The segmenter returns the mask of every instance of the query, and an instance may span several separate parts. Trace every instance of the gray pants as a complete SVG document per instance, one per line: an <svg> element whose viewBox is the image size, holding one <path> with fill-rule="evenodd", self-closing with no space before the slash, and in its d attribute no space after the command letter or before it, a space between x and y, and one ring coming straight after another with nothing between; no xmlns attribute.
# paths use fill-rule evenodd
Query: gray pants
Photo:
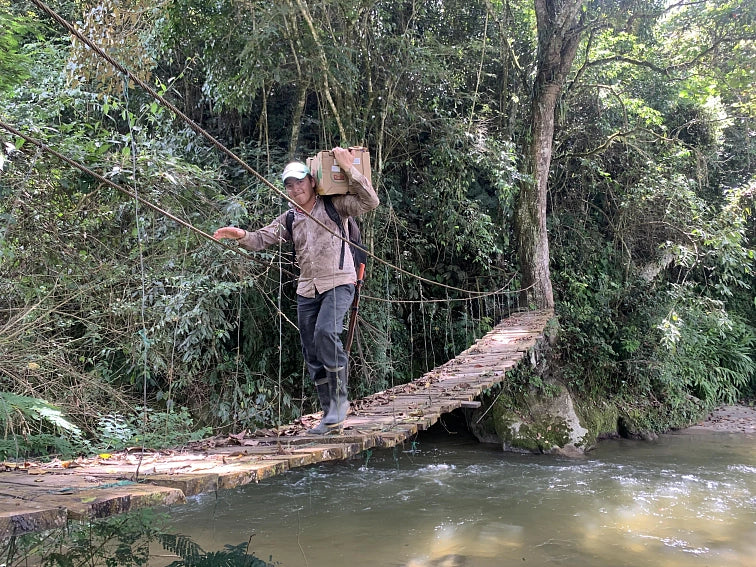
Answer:
<svg viewBox="0 0 756 567"><path fill-rule="evenodd" d="M354 285L342 285L322 293L316 293L315 298L308 298L298 295L297 300L298 321L303 355L312 380L317 381L324 379L326 371L335 372L347 366L347 355L343 348L340 337L344 324L344 317L352 302L355 290Z"/></svg>

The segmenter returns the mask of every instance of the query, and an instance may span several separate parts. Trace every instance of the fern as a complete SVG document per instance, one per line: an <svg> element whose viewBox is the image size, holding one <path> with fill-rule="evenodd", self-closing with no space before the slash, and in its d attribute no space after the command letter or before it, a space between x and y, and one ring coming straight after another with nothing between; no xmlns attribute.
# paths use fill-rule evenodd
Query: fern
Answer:
<svg viewBox="0 0 756 567"><path fill-rule="evenodd" d="M80 429L64 417L60 409L44 400L15 394L10 392L0 392L0 425L4 430L5 435L10 430L17 430L31 433L34 428L37 432L64 432L77 437L81 436Z"/></svg>
<svg viewBox="0 0 756 567"><path fill-rule="evenodd" d="M117 413L100 416L98 422L98 431L97 436L100 450L119 450L129 446L138 446L143 445L153 448L174 447L182 445L188 442L199 440L212 433L212 427L203 427L195 430L194 423L186 408L182 407L179 411L163 412L157 412L151 409L137 408L137 413L127 416Z"/></svg>
<svg viewBox="0 0 756 567"><path fill-rule="evenodd" d="M248 543L242 543L235 545L225 545L224 550L212 552L204 552L201 547L185 535L161 534L157 538L166 550L178 555L181 559L171 563L168 567L273 567L274 564L265 561L248 552Z"/></svg>
<svg viewBox="0 0 756 567"><path fill-rule="evenodd" d="M158 539L165 550L177 555L186 561L193 561L203 556L204 552L201 547L187 536L171 534L159 534Z"/></svg>
<svg viewBox="0 0 756 567"><path fill-rule="evenodd" d="M82 435L80 429L65 418L61 410L44 400L15 394L10 392L0 392L0 426L3 430L3 438L0 442L0 458L18 458L23 455L46 456L53 454L69 456L86 450L89 445Z"/></svg>
<svg viewBox="0 0 756 567"><path fill-rule="evenodd" d="M746 394L750 383L756 373L756 360L752 357L756 338L748 326L742 321L714 303L695 299L680 308L680 313L675 315L675 339L667 342L662 340L666 353L662 358L662 377L668 386L680 386L710 406L722 403L734 403ZM659 325L667 337L671 335Z"/></svg>

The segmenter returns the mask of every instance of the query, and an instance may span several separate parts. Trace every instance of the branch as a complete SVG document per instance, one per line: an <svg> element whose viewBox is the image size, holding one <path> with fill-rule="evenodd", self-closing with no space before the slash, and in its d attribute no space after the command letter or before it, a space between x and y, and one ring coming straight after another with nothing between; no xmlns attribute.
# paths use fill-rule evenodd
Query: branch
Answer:
<svg viewBox="0 0 756 567"><path fill-rule="evenodd" d="M325 95L338 126L342 142L346 142L347 138L339 113L330 92L328 63L322 43L320 40L305 0L296 0L302 14L307 23L317 48L323 74L324 90Z"/></svg>
<svg viewBox="0 0 756 567"><path fill-rule="evenodd" d="M599 59L592 61L586 61L583 67L592 67L602 65L606 63L617 62L623 62L638 66L647 67L655 71L663 74L669 77L669 70L675 67L662 68L648 61L637 60L632 58L620 55Z"/></svg>
<svg viewBox="0 0 756 567"><path fill-rule="evenodd" d="M636 128L629 130L616 132L612 134L600 145L590 151L579 153L573 153L563 154L554 158L557 159L583 157L588 157L599 153L608 148L615 139L630 135L640 130L640 128Z"/></svg>
<svg viewBox="0 0 756 567"><path fill-rule="evenodd" d="M520 64L517 55L514 51L506 35L503 35L503 42L512 61L523 86L528 86L529 82L527 73ZM507 13L507 17L509 22L515 21L514 15L513 15L510 3L506 1L505 5ZM488 0L486 5L492 9Z"/></svg>
<svg viewBox="0 0 756 567"><path fill-rule="evenodd" d="M699 62L706 56L715 50L723 44L730 43L737 43L741 41L753 41L756 36L747 36L721 37L709 46L701 51L690 60L664 68L647 61L634 59L630 57L619 55L585 62L581 71L586 67L592 67L614 62L622 62L638 66L645 67L669 77L672 71L684 70Z"/></svg>

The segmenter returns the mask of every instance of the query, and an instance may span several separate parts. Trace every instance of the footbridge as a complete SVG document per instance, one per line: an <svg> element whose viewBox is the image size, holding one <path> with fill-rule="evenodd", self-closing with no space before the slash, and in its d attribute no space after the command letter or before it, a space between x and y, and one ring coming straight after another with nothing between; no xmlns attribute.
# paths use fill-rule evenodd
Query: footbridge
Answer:
<svg viewBox="0 0 756 567"><path fill-rule="evenodd" d="M295 423L272 430L213 438L174 451L129 451L66 462L4 464L0 477L0 540L27 533L63 527L69 519L101 518L141 508L180 504L190 496L252 484L298 467L353 457L369 449L395 447L436 423L442 415L458 408L479 406L476 398L485 390L504 381L507 373L534 349L553 315L552 311L531 311L512 314L458 356L410 383L394 387L353 402L343 429L334 435L310 436L306 430L320 418L318 414L303 417Z"/></svg>

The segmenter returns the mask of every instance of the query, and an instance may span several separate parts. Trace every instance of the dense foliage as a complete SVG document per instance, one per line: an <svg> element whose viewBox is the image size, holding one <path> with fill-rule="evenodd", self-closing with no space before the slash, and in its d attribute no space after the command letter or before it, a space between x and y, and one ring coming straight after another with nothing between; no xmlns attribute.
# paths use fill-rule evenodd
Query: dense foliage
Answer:
<svg viewBox="0 0 756 567"><path fill-rule="evenodd" d="M45 453L87 450L93 444L135 443L157 428L239 430L281 423L312 409L312 386L304 377L296 329L288 249L272 249L249 258L205 238L134 199L135 193L207 233L229 223L256 228L287 207L280 194L254 177L28 2L0 2L0 119L120 186L118 190L0 128L0 386L0 423L10 444L1 446L4 456L40 451L30 438L48 434ZM521 161L531 133L527 110L538 56L535 13L530 0L346 1L57 0L49 4L276 186L283 162L340 144L369 146L381 208L362 220L364 238L378 259L370 260L350 384L357 396L407 381L459 352L515 306L520 281L513 224L518 188L528 175ZM747 396L754 386L753 224L756 10L753 1L584 1L581 45L557 106L548 208L552 279L562 334L554 362L572 391L617 405L639 428L661 429L684 423L709 406ZM35 406L62 410L66 423L36 416Z"/></svg>
<svg viewBox="0 0 756 567"><path fill-rule="evenodd" d="M142 566L155 564L155 549L159 548L171 555L161 555L160 562L169 567L272 567L277 564L270 557L267 561L257 556L250 548L251 541L225 545L223 550L206 551L197 543L187 536L173 533L167 529L169 515L165 513L157 514L152 510L147 509L128 512L112 518L96 519L85 522L71 522L63 528L49 530L44 533L34 533L11 537L4 541L0 553L6 566L27 566L30 562L47 567L68 567L88 565L123 566ZM165 558L175 558L169 563Z"/></svg>

